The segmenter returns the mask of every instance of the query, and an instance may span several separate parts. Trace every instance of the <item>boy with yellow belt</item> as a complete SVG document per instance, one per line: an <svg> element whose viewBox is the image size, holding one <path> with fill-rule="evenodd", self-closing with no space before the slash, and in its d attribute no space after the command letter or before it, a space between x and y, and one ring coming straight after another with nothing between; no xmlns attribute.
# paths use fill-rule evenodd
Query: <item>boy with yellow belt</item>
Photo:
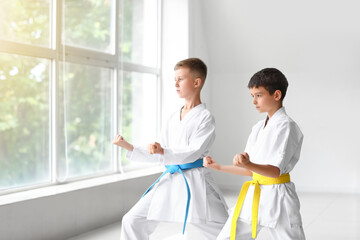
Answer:
<svg viewBox="0 0 360 240"><path fill-rule="evenodd" d="M253 99L253 103L258 111L267 113L267 117L253 126L244 153L236 154L233 160L233 166L218 165L210 156L204 157L204 166L220 171L246 176L252 176L253 180L244 183L235 207L231 211L229 218L219 235L217 240L232 239L254 239L262 227L268 227L271 239L282 240L290 240L305 239L300 212L300 203L295 190L295 185L291 182L289 173L298 162L303 139L303 135L297 124L287 115L282 103L288 86L287 78L278 70L274 68L266 68L256 73L250 80L248 85Z"/></svg>

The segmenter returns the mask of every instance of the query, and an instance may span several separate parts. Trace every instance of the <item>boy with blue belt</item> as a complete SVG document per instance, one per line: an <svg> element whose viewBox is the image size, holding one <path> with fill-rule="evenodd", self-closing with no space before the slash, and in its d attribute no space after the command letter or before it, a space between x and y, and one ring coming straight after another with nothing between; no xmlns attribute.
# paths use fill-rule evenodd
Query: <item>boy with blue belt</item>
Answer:
<svg viewBox="0 0 360 240"><path fill-rule="evenodd" d="M161 176L144 194L135 206L123 217L121 235L122 240L142 240L149 239L149 235L153 232L160 222L178 222L183 224L183 234L186 224L191 224L200 230L205 238L211 240L215 239L228 217L227 206L208 169L203 167L203 158L208 154L209 150L215 139L215 123L214 118L200 99L200 92L204 84L207 72L207 66L198 58L190 58L178 62L175 67L175 85L176 91L180 98L184 98L185 102L182 108L173 113L162 130L160 143L155 142L147 147L134 146L126 141L121 135L117 135L114 140L114 144L128 150L127 157L132 161L138 161L157 162L165 165L166 170Z"/></svg>
<svg viewBox="0 0 360 240"><path fill-rule="evenodd" d="M291 182L289 173L294 167L299 159L303 136L298 126L286 113L282 103L288 86L287 78L278 70L273 68L266 68L256 73L250 80L248 85L253 99L253 103L258 111L267 113L267 117L253 126L244 153L236 154L233 160L233 166L218 165L209 155L204 160L204 166L220 171L246 176L252 176L253 180L244 183L235 207L231 211L229 218L217 239L221 240L228 239L254 239L262 227L267 227L273 240L301 240L305 239L300 212L300 203L295 190L295 185Z"/></svg>

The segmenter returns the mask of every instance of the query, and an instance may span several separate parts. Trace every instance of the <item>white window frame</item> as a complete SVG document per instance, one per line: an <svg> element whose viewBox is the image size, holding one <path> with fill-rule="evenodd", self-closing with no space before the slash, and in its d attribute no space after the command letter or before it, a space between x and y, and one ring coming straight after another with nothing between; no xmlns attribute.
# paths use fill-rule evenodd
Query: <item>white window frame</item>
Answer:
<svg viewBox="0 0 360 240"><path fill-rule="evenodd" d="M156 75L158 80L157 89L158 93L157 102L157 132L159 132L161 121L161 109L160 105L161 97L161 52L162 13L162 0L157 0L158 10L158 54L157 67L153 67L122 61L119 47L120 35L120 26L119 17L122 1L114 0L115 6L114 12L115 16L115 23L112 27L115 32L115 50L114 54L79 48L71 46L65 46L61 43L63 15L63 0L53 0L50 4L50 26L52 26L51 39L51 45L49 48L26 44L4 40L0 39L0 53L5 53L47 59L51 61L50 67L49 94L49 152L50 174L51 178L50 182L34 185L6 190L0 193L0 196L12 193L48 186L63 184L64 182L58 180L58 146L57 137L60 129L57 128L58 110L58 102L59 62L63 61L93 66L104 67L111 69L113 78L112 83L113 88L112 93L112 108L111 131L114 137L117 133L119 118L118 106L123 103L117 101L118 97L118 87L122 85L121 71L125 71L143 73L148 73ZM126 178L123 170L118 161L118 147L113 145L112 150L112 155L113 171L110 173L101 173L93 175L68 179L65 183L81 180L107 176L117 174L122 174L121 179ZM141 168L138 172L131 175L147 175Z"/></svg>

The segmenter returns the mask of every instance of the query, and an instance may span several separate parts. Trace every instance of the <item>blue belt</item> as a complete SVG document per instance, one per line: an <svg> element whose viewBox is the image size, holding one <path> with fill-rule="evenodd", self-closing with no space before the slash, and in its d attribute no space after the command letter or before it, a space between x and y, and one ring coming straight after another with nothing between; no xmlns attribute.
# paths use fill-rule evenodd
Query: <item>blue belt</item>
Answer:
<svg viewBox="0 0 360 240"><path fill-rule="evenodd" d="M203 159L200 159L192 163L190 163L179 165L165 165L166 169L167 169L146 191L143 195L142 197L144 197L152 188L155 184L159 182L159 181L164 175L168 173L173 174L176 172L179 172L183 176L187 189L187 203L186 207L185 218L183 228L183 232L182 232L184 235L187 219L188 215L189 205L191 197L190 189L187 181L182 171L183 170L185 170L195 168L203 167Z"/></svg>

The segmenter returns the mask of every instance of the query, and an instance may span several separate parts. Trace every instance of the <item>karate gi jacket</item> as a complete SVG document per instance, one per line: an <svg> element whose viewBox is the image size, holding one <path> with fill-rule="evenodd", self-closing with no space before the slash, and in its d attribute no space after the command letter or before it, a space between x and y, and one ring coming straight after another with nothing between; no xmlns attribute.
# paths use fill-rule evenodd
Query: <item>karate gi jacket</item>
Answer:
<svg viewBox="0 0 360 240"><path fill-rule="evenodd" d="M245 150L249 155L251 162L258 164L271 165L280 168L280 175L290 172L299 160L301 148L303 140L303 135L297 124L287 115L284 107L281 107L270 119L265 127L266 119L260 121L253 126L250 136L249 136ZM296 193L295 186L293 182L288 183L275 185L260 185L261 190L258 217L258 223L263 226L276 227L277 223L281 216L285 215L291 226L302 226L300 211L300 203ZM249 187L239 218L246 222L251 223L253 194L254 190L254 186Z"/></svg>
<svg viewBox="0 0 360 240"><path fill-rule="evenodd" d="M162 130L161 139L160 143L164 150L164 154L154 154L152 155L147 152L147 146L134 146L134 150L126 155L132 161L157 162L164 165L176 165L194 162L199 159L207 156L215 138L215 122L214 118L206 108L206 104L202 103L189 111L181 121L180 119L181 109L173 113L170 117ZM226 203L223 197L213 179L209 169L202 167L183 171L190 188L191 196L187 223L205 223L208 221L223 223L227 220L228 216ZM152 220L174 222L183 222L184 218L187 198L187 189L182 175L178 173L164 175L161 179L144 198L151 197L149 210L147 215L147 219ZM153 194L148 194L153 190Z"/></svg>

